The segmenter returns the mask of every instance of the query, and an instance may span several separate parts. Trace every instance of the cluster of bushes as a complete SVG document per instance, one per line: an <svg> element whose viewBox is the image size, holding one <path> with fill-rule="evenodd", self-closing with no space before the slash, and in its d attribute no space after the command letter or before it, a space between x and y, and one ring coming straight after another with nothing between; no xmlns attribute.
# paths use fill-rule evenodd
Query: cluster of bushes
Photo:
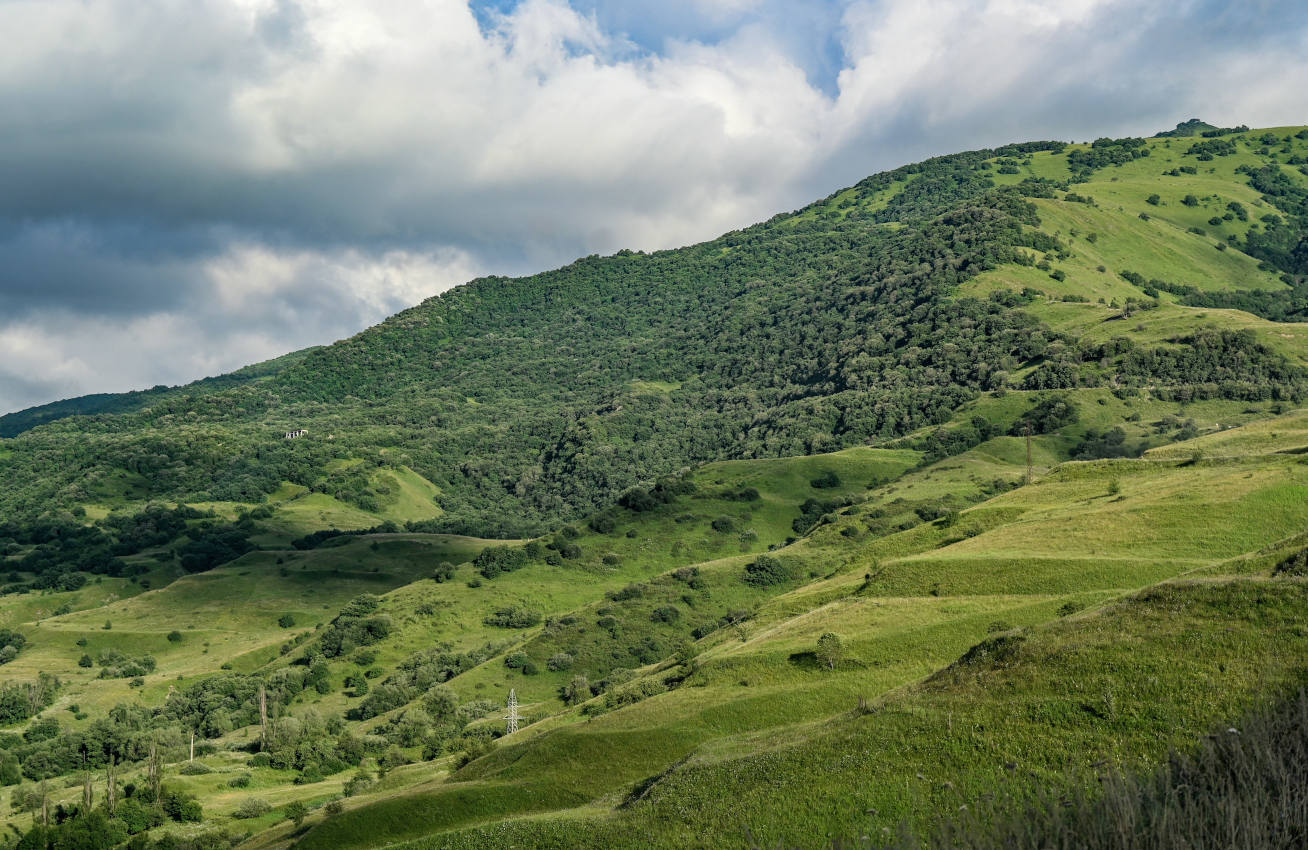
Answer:
<svg viewBox="0 0 1308 850"><path fill-rule="evenodd" d="M684 477L667 477L656 482L654 486L648 489L637 487L630 488L621 495L618 502L621 506L637 513L650 511L660 506L674 502L679 496L693 494L696 488L692 480Z"/></svg>
<svg viewBox="0 0 1308 850"><path fill-rule="evenodd" d="M505 606L497 609L485 617L483 621L486 625L500 628L513 629L524 629L533 627L540 624L542 617L540 612L521 606Z"/></svg>
<svg viewBox="0 0 1308 850"><path fill-rule="evenodd" d="M390 634L392 623L390 616L375 613L381 601L376 597L365 593L349 602L324 630L319 641L319 648L324 656L331 658L349 654L357 648L378 642Z"/></svg>
<svg viewBox="0 0 1308 850"><path fill-rule="evenodd" d="M130 657L116 649L106 649L101 652L95 660L100 668L99 678L131 678L144 676L154 672L156 665L156 659L148 654L134 657Z"/></svg>
<svg viewBox="0 0 1308 850"><path fill-rule="evenodd" d="M89 809L82 806L58 804L50 808L49 824L37 822L19 839L17 847L28 850L61 850L66 847L81 850L110 850L125 844L132 850L203 850L231 847L230 836L214 834L182 838L166 835L153 842L142 833L166 823L197 823L203 820L203 808L194 796L164 787L154 790L129 783L121 790L122 794L111 811L107 802ZM30 791L20 800L16 800L18 807L37 814L49 804L35 791Z"/></svg>
<svg viewBox="0 0 1308 850"><path fill-rule="evenodd" d="M482 576L489 579L494 578L503 573L513 572L527 565L529 558L527 553L522 547L512 547L507 545L487 546L473 559L473 565Z"/></svg>
<svg viewBox="0 0 1308 850"><path fill-rule="evenodd" d="M292 541L292 547L301 550L309 550L318 548L324 545L342 545L352 537L380 534L392 534L401 532L401 527L391 521L387 521L367 529L353 530L321 529L296 539ZM419 523L407 523L405 530L419 532L423 530Z"/></svg>
<svg viewBox="0 0 1308 850"><path fill-rule="evenodd" d="M849 500L834 500L820 501L811 497L806 499L799 507L800 515L792 521L792 528L796 535L805 535L830 512L848 504Z"/></svg>
<svg viewBox="0 0 1308 850"><path fill-rule="evenodd" d="M26 643L26 638L22 633L6 628L0 628L0 664L5 664L16 659Z"/></svg>
<svg viewBox="0 0 1308 850"><path fill-rule="evenodd" d="M765 587L784 584L795 579L795 573L793 568L781 559L770 555L761 555L754 561L745 566L743 580L748 584L758 587Z"/></svg>
<svg viewBox="0 0 1308 850"><path fill-rule="evenodd" d="M1096 139L1088 149L1075 148L1067 152L1068 165L1079 181L1085 181L1092 172L1110 166L1123 164L1151 155L1144 138L1130 138L1112 139L1107 137Z"/></svg>
<svg viewBox="0 0 1308 850"><path fill-rule="evenodd" d="M395 671L371 691L358 707L349 713L349 719L363 720L383 714L428 694L427 703L448 691L432 691L435 687L495 656L503 646L499 644L487 644L475 650L459 653L446 648L435 648L414 653L400 663ZM432 705L426 705L428 713L435 715L443 714Z"/></svg>

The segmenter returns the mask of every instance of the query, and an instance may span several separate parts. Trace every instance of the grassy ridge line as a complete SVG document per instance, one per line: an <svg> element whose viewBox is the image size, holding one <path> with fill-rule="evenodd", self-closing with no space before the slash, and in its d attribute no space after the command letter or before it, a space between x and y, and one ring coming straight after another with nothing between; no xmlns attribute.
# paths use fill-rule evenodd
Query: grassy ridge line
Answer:
<svg viewBox="0 0 1308 850"><path fill-rule="evenodd" d="M302 360L320 347L313 346L262 362L246 366L227 374L204 378L182 385L119 393L90 394L24 409L0 416L0 438L11 438L33 428L69 417L102 415L136 411L154 403L175 397L185 392L210 392L256 381L272 378L286 368Z"/></svg>
<svg viewBox="0 0 1308 850"><path fill-rule="evenodd" d="M720 725L727 718L753 715L749 721L757 726L767 716L785 717L780 728L798 729L795 720L806 715L815 718L830 716L820 706L836 707L832 700L844 699L847 705L856 702L859 694L878 693L871 680L848 691L834 689L831 682L821 683L822 696L814 703L782 678L769 693L767 683L776 679L778 667L786 669L788 656L803 648L802 644L781 642L781 647L765 650L771 639L785 633L785 614L779 615L780 624L774 623L768 612L773 606L800 618L799 623L813 622L812 627L797 625L792 631L811 641L821 632L823 617L831 617L830 627L849 629L833 612L849 605L885 605L892 601L875 592L865 601L850 600L847 595L865 581L857 569L824 581L839 586L834 592L847 598L837 605L828 600L819 601L821 582L794 592L795 601L787 603L785 595L765 606L758 616L758 630L737 648L729 642L701 652L701 672L691 681L700 683L705 690L693 688L649 700L649 709L665 714L680 700L693 698L697 707L690 716L682 712L691 705L685 705L660 721L669 735L674 728L684 741L686 729L693 728L695 714L717 719L710 721L720 733L728 728ZM1191 570L1196 566L1212 563L1213 557L1161 561L1142 573L1139 561L1149 559L1147 550L1143 559L1117 556L1118 565L1109 565L1099 572L1070 571L1066 568L1071 564L1101 562L1103 558L1091 557L1054 560L1045 569L1046 592L1055 594L1045 606L1041 617L1023 622L1039 622L1050 617L1054 610L1067 602L1082 606L1096 604L1123 591ZM1066 522L1068 512L1084 511L1083 500L1076 497L1087 486L1106 493L1108 481L1123 476L1123 468L1131 467L1144 484L1158 474L1159 496L1155 501L1160 504L1168 498L1179 477L1194 474L1193 468L1168 464L1165 469L1150 461L1116 461L1070 465L1076 472L1068 483L1058 480L1037 484L1035 489L1046 488L1043 492L1026 494L1027 501L1043 505L1052 502L1063 502L1062 515L1057 511L1042 520L1054 528ZM1014 518L1021 518L1029 511L1024 509L980 507L964 513L954 528L929 525L869 544L866 548L878 554L895 553L900 560L882 561L893 572L898 564L912 561L914 552L933 551L953 533L966 528L972 514L983 516L990 514L997 520L992 530L966 538L966 542L982 546L988 533L1006 532ZM600 721L604 727L642 729L651 719L643 703L592 722L573 734L575 741L550 745L551 751L561 746L564 751L587 752L584 738L588 729ZM1189 512L1193 529L1198 529L1226 502L1234 497L1236 503L1260 492L1259 481L1252 484L1239 484L1234 492L1224 492L1221 486L1205 487L1215 495L1212 503ZM947 581L941 597L930 596L931 582L920 580L903 601L911 606L917 598L936 607L971 603L979 597L957 595L975 590L952 588ZM840 524L851 520L842 519L836 524L823 529L811 539L792 548L811 548L815 557L829 557L834 551L849 551L850 540L839 533ZM955 632L959 652L972 640L984 634L984 628L1002 608L994 608L975 619L970 631ZM1118 539L1120 545L1129 548L1140 532L1138 525L1124 516L1127 524L1115 529L1104 529L1103 536ZM923 630L924 623L916 621L906 634L916 638L924 637L925 645L913 643L920 658L927 659L926 646L940 639L930 628ZM768 738L768 733L757 728L747 732L744 727L737 727L742 742L727 748L747 749L760 747L759 738ZM528 748L514 765L533 764L537 775L551 775L549 756L543 761ZM752 687L764 689L758 696L746 699L736 694L738 681L750 680ZM1222 478L1244 480L1245 468L1227 466L1215 468ZM909 678L898 682L883 680L880 688L893 687L928 673L931 667L917 667ZM1283 527L1292 527L1304 520L1301 513L1282 517L1279 521ZM588 763L605 764L614 757L593 754ZM1016 499L1032 488L1024 488L995 500ZM903 646L904 635L894 631L887 639ZM723 746L727 740L719 738L700 745L715 748ZM1227 542L1227 550L1238 550L1244 538ZM1127 491L1131 500L1141 501L1141 488L1136 486L1136 492ZM976 570L967 565L954 574L965 576ZM665 764L676 760L677 755L665 749ZM1119 504L1097 495L1092 501L1102 501L1114 506ZM961 544L952 543L937 551L944 553ZM1028 556L1022 563L1028 566L1035 562ZM776 709L789 701L789 711ZM1042 535L1023 535L1039 541ZM931 575L939 585L940 572ZM812 611L821 604L825 605L816 615ZM948 658L940 658L939 664L947 663ZM575 776L564 783L576 783Z"/></svg>
<svg viewBox="0 0 1308 850"><path fill-rule="evenodd" d="M1142 767L1176 747L1185 748L1217 722L1243 714L1266 693L1304 682L1303 656L1308 647L1299 612L1308 597L1303 581L1164 585L1101 612L998 638L925 682L888 696L865 713L853 712L798 740L725 760L694 759L662 778L638 803L609 819L529 819L433 837L404 845L412 849L473 847L495 842L537 847L631 847L824 846L832 835L889 837L903 820L923 828L933 812L954 810L999 787L1011 794L1040 783L1094 775L1108 765Z"/></svg>

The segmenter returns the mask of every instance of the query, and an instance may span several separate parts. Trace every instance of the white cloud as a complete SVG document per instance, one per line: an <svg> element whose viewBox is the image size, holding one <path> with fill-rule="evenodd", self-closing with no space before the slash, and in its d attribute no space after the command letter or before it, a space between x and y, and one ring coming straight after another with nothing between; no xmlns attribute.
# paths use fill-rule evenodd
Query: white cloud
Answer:
<svg viewBox="0 0 1308 850"><path fill-rule="evenodd" d="M1294 0L1158 3L1141 0L835 0L679 0L645 4L663 30L641 34L651 53L601 24L617 5L594 0L525 0L508 13L479 17L461 0L6 0L0 3L0 31L19 34L0 55L0 350L0 410L63 394L180 380L347 333L479 271L511 273L547 268L591 252L683 245L800 205L879 169L937 153L1022 139L1147 132L1189 117L1253 125L1308 120L1308 9ZM845 67L824 81L818 58L834 55ZM103 342L98 354L80 346L87 334Z"/></svg>

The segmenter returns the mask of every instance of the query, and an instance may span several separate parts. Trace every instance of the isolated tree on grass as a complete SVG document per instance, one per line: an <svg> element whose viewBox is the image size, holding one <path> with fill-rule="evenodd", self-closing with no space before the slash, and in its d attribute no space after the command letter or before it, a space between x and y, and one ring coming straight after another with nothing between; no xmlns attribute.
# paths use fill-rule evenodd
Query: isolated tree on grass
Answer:
<svg viewBox="0 0 1308 850"><path fill-rule="evenodd" d="M302 802L297 800L290 803L283 809L285 819L293 821L296 828L301 826L308 812L306 805Z"/></svg>
<svg viewBox="0 0 1308 850"><path fill-rule="evenodd" d="M842 640L838 634L828 632L823 634L818 640L817 645L816 655L818 662L832 671L845 660L845 648Z"/></svg>

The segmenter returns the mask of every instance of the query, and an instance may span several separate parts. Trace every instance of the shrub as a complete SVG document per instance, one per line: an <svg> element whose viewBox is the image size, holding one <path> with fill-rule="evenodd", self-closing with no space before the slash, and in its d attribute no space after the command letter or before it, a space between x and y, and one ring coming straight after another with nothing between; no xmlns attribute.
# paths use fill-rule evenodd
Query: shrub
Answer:
<svg viewBox="0 0 1308 850"><path fill-rule="evenodd" d="M842 639L836 633L826 632L818 639L816 653L819 663L831 670L836 669L845 659L845 650Z"/></svg>
<svg viewBox="0 0 1308 850"><path fill-rule="evenodd" d="M487 625L502 628L523 629L536 626L541 622L542 616L539 612L519 606L510 606L497 609L482 621Z"/></svg>
<svg viewBox="0 0 1308 850"><path fill-rule="evenodd" d="M605 594L607 598L613 601L625 601L643 596L643 588L638 584L632 583L617 591L610 591Z"/></svg>
<svg viewBox="0 0 1308 850"><path fill-rule="evenodd" d="M343 788L344 795L348 797L364 793L370 789L374 784L371 776L367 773L363 771L359 771L346 782Z"/></svg>
<svg viewBox="0 0 1308 850"><path fill-rule="evenodd" d="M650 618L652 622L675 623L680 619L681 614L678 608L670 605L660 607L656 609L651 613Z"/></svg>
<svg viewBox="0 0 1308 850"><path fill-rule="evenodd" d="M292 614L287 613L278 618L278 624L280 628L292 628L295 624L295 620Z"/></svg>
<svg viewBox="0 0 1308 850"><path fill-rule="evenodd" d="M473 559L473 564L484 578L493 578L502 573L516 571L529 563L526 549L502 545L486 547Z"/></svg>
<svg viewBox="0 0 1308 850"><path fill-rule="evenodd" d="M744 581L748 584L759 587L777 585L785 583L793 579L793 572L777 558L769 555L763 555L745 567Z"/></svg>
<svg viewBox="0 0 1308 850"><path fill-rule="evenodd" d="M179 774L188 776L195 775L205 775L213 772L212 770L200 762L191 761L180 767Z"/></svg>
<svg viewBox="0 0 1308 850"><path fill-rule="evenodd" d="M301 826L308 813L308 809L304 803L298 800L290 803L284 807L283 811L284 819L293 821L297 828Z"/></svg>
<svg viewBox="0 0 1308 850"><path fill-rule="evenodd" d="M810 481L810 485L816 489L832 489L841 486L841 480L837 474L833 471L828 470L822 473L818 476Z"/></svg>
<svg viewBox="0 0 1308 850"><path fill-rule="evenodd" d="M181 632L175 630L168 633L166 637L167 640L172 643L179 643L183 640L183 636Z"/></svg>
<svg viewBox="0 0 1308 850"><path fill-rule="evenodd" d="M575 661L574 656L566 652L558 652L551 656L546 663L547 668L551 671L562 671L570 669Z"/></svg>
<svg viewBox="0 0 1308 850"><path fill-rule="evenodd" d="M589 681L585 676L578 675L573 677L570 682L563 686L560 691L560 696L566 705L573 706L590 699L593 694Z"/></svg>

